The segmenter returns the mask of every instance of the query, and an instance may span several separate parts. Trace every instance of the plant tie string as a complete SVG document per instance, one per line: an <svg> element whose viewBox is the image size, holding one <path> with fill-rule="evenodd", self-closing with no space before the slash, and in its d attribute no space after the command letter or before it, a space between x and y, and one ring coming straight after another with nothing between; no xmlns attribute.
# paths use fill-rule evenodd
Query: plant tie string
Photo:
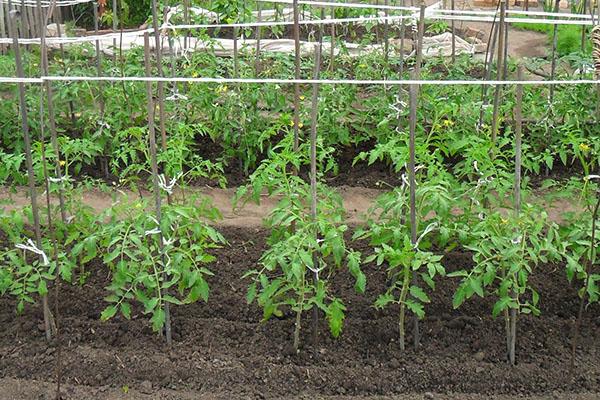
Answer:
<svg viewBox="0 0 600 400"><path fill-rule="evenodd" d="M40 256L41 256L43 266L48 266L49 262L48 258L43 250L39 249L36 245L31 239L27 239L27 244L17 244L15 248L20 249L25 251L29 251Z"/></svg>
<svg viewBox="0 0 600 400"><path fill-rule="evenodd" d="M413 247L414 250L418 250L419 245L422 239L428 234L434 230L439 226L438 222L432 222L434 223L430 223L419 237L415 243Z"/></svg>
<svg viewBox="0 0 600 400"><path fill-rule="evenodd" d="M183 175L184 174L180 172L171 180L167 183L167 179L164 174L160 174L158 177L158 184L161 189L165 191L168 195L172 195L173 193L173 188L174 188L176 184L178 179L180 179Z"/></svg>

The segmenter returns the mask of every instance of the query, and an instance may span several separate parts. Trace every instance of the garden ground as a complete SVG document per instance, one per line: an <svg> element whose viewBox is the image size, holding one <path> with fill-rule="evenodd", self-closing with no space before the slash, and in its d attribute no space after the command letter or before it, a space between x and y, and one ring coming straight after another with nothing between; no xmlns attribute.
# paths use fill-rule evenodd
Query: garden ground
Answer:
<svg viewBox="0 0 600 400"><path fill-rule="evenodd" d="M550 265L541 266L531 278L533 286L542 294L540 317L523 316L519 324L518 365L512 369L506 362L502 319L490 318L491 298L468 302L457 312L451 307L456 281L444 279L433 294L422 327L424 335L419 349L400 352L397 341L397 310L376 311L371 304L386 285L385 271L372 265L363 267L368 280L366 296L354 294L352 279L340 273L334 286L349 307L344 330L339 340L330 339L324 320L315 359L309 339L309 321L304 322L305 346L298 357L290 352L293 317L290 313L261 324L261 310L255 305L245 305L246 283L240 276L256 264L265 247L266 231L257 227L221 227L231 246L216 250L217 261L211 268L218 274L210 280L211 296L208 304L200 303L175 308L173 313L174 345L170 350L152 332L146 317L137 308L131 321L118 316L107 322L101 322L99 316L105 306L101 299L109 280L100 264L90 266L91 275L83 286L62 286L61 322L63 347L62 356L66 399L105 399L280 398L297 398L498 399L521 398L594 399L600 392L600 343L595 339L600 333L600 311L595 304L585 312L575 375L569 377L570 334L578 303L576 289L567 285L563 269ZM48 346L40 329L41 307L29 307L21 318L15 318L13 302L4 298L0 302L0 325L7 327L0 332L0 371L1 397L11 399L50 399L57 351L54 344ZM471 265L470 254L451 251L444 260L448 272ZM367 251L366 243L357 243L358 250Z"/></svg>

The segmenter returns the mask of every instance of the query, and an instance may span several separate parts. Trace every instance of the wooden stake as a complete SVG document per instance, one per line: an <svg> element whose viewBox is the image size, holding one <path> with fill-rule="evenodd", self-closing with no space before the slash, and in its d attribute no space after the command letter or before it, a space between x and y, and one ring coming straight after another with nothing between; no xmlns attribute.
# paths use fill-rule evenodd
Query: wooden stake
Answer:
<svg viewBox="0 0 600 400"><path fill-rule="evenodd" d="M153 96L152 82L146 82L147 102L149 142L151 160L151 165L153 184L153 190L155 199L156 217L157 221L161 222L162 218L161 201L160 187L158 181L158 172L157 151L155 129L155 106ZM172 345L172 335L170 311L169 302L164 302L165 320L165 334L168 347ZM152 76L150 54L149 35L145 32L144 39L145 61L145 72L148 77ZM164 266L164 246L163 233L159 232L159 248Z"/></svg>
<svg viewBox="0 0 600 400"><path fill-rule="evenodd" d="M426 8L424 0L421 0L420 7L420 14L418 26L418 39L416 53L416 62L413 74L413 80L419 80L421 76L421 67L423 55L422 53L425 18L425 8ZM414 136L416 133L416 112L418 99L417 96L421 89L411 84L410 91L417 91L411 95L414 97L411 101L411 123L410 121L413 138L413 153L414 151ZM414 193L412 192L415 188L414 179L414 153L412 159L413 164L412 169L411 198L411 233L414 238L413 244L416 243L416 209L413 197ZM415 315L413 319L413 342L415 350L418 349L420 341L420 330L418 317ZM417 276L413 274L412 281L413 286L417 284ZM413 221L413 213L415 213L415 217Z"/></svg>
<svg viewBox="0 0 600 400"><path fill-rule="evenodd" d="M452 53L451 59L453 64L455 64L456 58L456 46L455 25L455 20L451 20L451 25L452 41L452 45L451 49ZM455 9L455 0L451 0L451 10L454 11Z"/></svg>
<svg viewBox="0 0 600 400"><path fill-rule="evenodd" d="M317 219L317 170L316 166L317 162L316 146L317 136L318 110L318 106L319 84L313 82L312 89L311 116L310 156L310 167L311 205L311 217L314 223ZM313 351L317 355L318 337L318 331L319 311L317 307L313 305ZM314 80L318 80L320 75L321 53L321 46L315 46ZM315 270L319 268L317 255L313 253L313 262ZM317 287L319 282L319 276L317 272L314 272L313 277L315 287ZM316 240L317 238L318 232L315 232Z"/></svg>
<svg viewBox="0 0 600 400"><path fill-rule="evenodd" d="M28 178L29 193L31 202L36 245L39 249L43 249L38 205L37 200L35 173L33 168L31 142L28 118L25 88L25 83L18 83L19 95L19 103L21 118L21 123L24 139L25 153ZM13 10L9 2L10 17L8 20L9 29L10 33L13 38L13 49L15 56L15 60L17 77L21 78L25 78L21 57L17 31L17 27L19 20L19 13ZM49 342L53 337L54 324L53 317L48 304L48 299L47 295L42 295L42 303L46 338ZM44 261L40 255L39 262Z"/></svg>
<svg viewBox="0 0 600 400"><path fill-rule="evenodd" d="M501 80L504 72L504 44L505 36L504 32L505 28L505 7L506 5L505 0L500 0L500 16L499 27L498 46L497 69L497 80ZM493 113L491 131L491 142L496 143L498 131L498 124L499 102L500 96L502 89L502 85L496 85L493 106Z"/></svg>
<svg viewBox="0 0 600 400"><path fill-rule="evenodd" d="M295 79L300 79L301 72L300 67L301 62L300 45L299 11L298 0L293 0L293 15L294 21L293 28L293 32L295 47L295 74L294 72ZM300 83L294 83L294 114L293 118L294 126L294 141L293 150L297 151L299 144L299 130L300 108Z"/></svg>
<svg viewBox="0 0 600 400"><path fill-rule="evenodd" d="M410 201L410 214L411 242L414 247L417 242L417 228L416 205L416 178L415 153L416 127L418 99L419 88L415 85L410 85L409 90L410 121L409 134L409 156L408 169L409 179ZM416 351L418 349L420 338L418 318L414 317L413 333L414 345ZM413 74L413 80L418 80L416 70ZM417 276L413 273L413 285Z"/></svg>
<svg viewBox="0 0 600 400"><path fill-rule="evenodd" d="M389 12L387 8L384 11L385 20L384 25L384 57L386 76L387 74L387 70L389 67L389 24L388 20ZM384 3L386 7L389 6L389 0L385 0Z"/></svg>
<svg viewBox="0 0 600 400"><path fill-rule="evenodd" d="M98 90L100 114L100 119L103 120L104 119L105 111L104 92L103 87L104 85L102 81L98 81ZM102 54L100 48L100 41L96 39L95 44L96 52L97 76L102 78ZM95 35L98 35L99 27L98 7L98 3L94 2L93 5L94 19L94 23Z"/></svg>
<svg viewBox="0 0 600 400"><path fill-rule="evenodd" d="M558 35L558 26L556 23L553 27L552 46L552 54L550 80L554 80L555 76L556 66L556 55ZM549 101L551 105L553 103L554 93L554 85L550 85L549 91ZM557 13L559 12L559 6L560 0L556 0L555 3L554 12Z"/></svg>
<svg viewBox="0 0 600 400"><path fill-rule="evenodd" d="M255 75L258 79L260 72L260 68L261 36L262 31L261 26L257 26L255 32L256 38L256 42L255 57L256 55L255 64ZM260 23L262 19L262 2L257 0L257 22Z"/></svg>
<svg viewBox="0 0 600 400"><path fill-rule="evenodd" d="M330 27L331 36L330 51L330 64L329 68L331 73L333 73L335 68L335 59L336 37L336 27L334 23L332 23ZM331 10L332 19L335 19L335 15L336 11L335 7L332 7Z"/></svg>
<svg viewBox="0 0 600 400"><path fill-rule="evenodd" d="M158 9L156 0L152 0L153 29L154 31L156 60L158 68L158 76L162 78L164 75L162 60L162 48L159 28L158 23ZM164 87L164 82L160 81L157 84L158 88L159 122L161 137L161 141L163 148L166 148L167 139L166 132L165 122Z"/></svg>
<svg viewBox="0 0 600 400"><path fill-rule="evenodd" d="M516 104L514 113L515 115L515 174L514 199L515 203L514 208L515 217L519 218L521 207L521 187L522 153L522 113L523 85L519 83L516 87ZM509 317L509 324L510 330L508 338L508 350L509 348L508 358L511 365L514 366L516 361L516 337L517 331L516 327L517 321L517 309L511 307ZM519 81L523 81L523 67L519 64L517 76ZM513 290L512 295L514 301L518 302L518 295Z"/></svg>
<svg viewBox="0 0 600 400"><path fill-rule="evenodd" d="M485 80L490 80L491 74L492 64L495 52L495 48L496 40L498 35L499 27L496 21L496 15L494 15L494 19L492 23L492 29L491 29L486 50L485 69ZM487 95L488 87L487 85L481 85L481 104L478 125L477 125L479 130L483 125L483 121L485 109L489 103ZM498 10L500 6L498 3Z"/></svg>
<svg viewBox="0 0 600 400"><path fill-rule="evenodd" d="M112 19L113 33L117 32L118 28L118 9L117 0L113 0L112 3ZM117 40L115 37L113 40L113 62L116 63L117 45Z"/></svg>

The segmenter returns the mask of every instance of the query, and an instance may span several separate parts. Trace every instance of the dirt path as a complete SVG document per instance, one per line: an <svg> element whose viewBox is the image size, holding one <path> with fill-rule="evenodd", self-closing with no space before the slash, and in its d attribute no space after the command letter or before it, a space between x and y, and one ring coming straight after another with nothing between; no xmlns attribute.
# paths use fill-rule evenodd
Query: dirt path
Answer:
<svg viewBox="0 0 600 400"><path fill-rule="evenodd" d="M223 218L216 224L220 226L257 227L263 226L263 219L267 217L278 201L274 197L262 196L260 206L250 201L234 210L232 205L236 190L235 188L227 189L206 187L190 189L207 197L220 212ZM342 186L335 188L342 197L344 207L346 211L346 224L357 224L362 222L366 214L373 205L377 197L382 194L382 190L359 187ZM124 190L103 191L96 189L83 192L82 199L83 203L91 207L97 212L101 212L110 207L114 201L129 202L135 202L140 196L135 192ZM30 201L25 188L17 188L15 194L7 188L0 188L0 210L3 201L10 201L9 205L5 206L6 210L29 205ZM566 211L573 211L577 209L574 202L563 200L554 200L551 204L546 204L547 212L552 220L558 222L562 221L561 214ZM541 202L540 198L535 197L529 201ZM144 197L151 197L151 193L145 192ZM57 199L53 198L52 203L57 204Z"/></svg>

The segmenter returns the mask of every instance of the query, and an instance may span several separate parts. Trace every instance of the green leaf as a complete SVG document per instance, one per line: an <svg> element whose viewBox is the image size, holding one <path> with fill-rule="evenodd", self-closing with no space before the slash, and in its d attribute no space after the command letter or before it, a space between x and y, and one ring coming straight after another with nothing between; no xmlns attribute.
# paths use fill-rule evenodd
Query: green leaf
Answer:
<svg viewBox="0 0 600 400"><path fill-rule="evenodd" d="M111 305L105 309L101 314L101 319L102 321L106 321L111 318L115 315L117 311L117 307L115 305Z"/></svg>
<svg viewBox="0 0 600 400"><path fill-rule="evenodd" d="M121 312L123 316L127 319L131 319L131 307L129 303L125 303L125 302L121 304Z"/></svg>
<svg viewBox="0 0 600 400"><path fill-rule="evenodd" d="M380 295L377 299L374 304L374 308L375 307L379 309L383 309L388 303L394 302L394 296L389 293L385 293Z"/></svg>
<svg viewBox="0 0 600 400"><path fill-rule="evenodd" d="M420 301L424 303L428 303L431 301L430 300L426 293L419 287L415 286L411 286L409 289L410 294L414 297Z"/></svg>
<svg viewBox="0 0 600 400"><path fill-rule="evenodd" d="M494 308L493 306L492 314L494 318L496 317L502 312L506 309L511 301L510 297L503 297L495 303Z"/></svg>
<svg viewBox="0 0 600 400"><path fill-rule="evenodd" d="M257 287L256 282L253 282L253 283L249 285L246 297L247 304L251 304L256 296Z"/></svg>
<svg viewBox="0 0 600 400"><path fill-rule="evenodd" d="M484 292L482 287L481 282L479 279L472 277L469 281L471 287L475 293L479 296L483 298L484 296Z"/></svg>
<svg viewBox="0 0 600 400"><path fill-rule="evenodd" d="M333 337L337 338L341 333L345 316L344 311L347 309L339 299L335 299L332 303L330 303L327 309L327 316L331 333Z"/></svg>
<svg viewBox="0 0 600 400"><path fill-rule="evenodd" d="M159 332L163 327L165 323L165 313L163 309L159 308L155 310L151 319L152 325L152 327L155 332Z"/></svg>
<svg viewBox="0 0 600 400"><path fill-rule="evenodd" d="M406 300L405 303L408 309L412 312L420 319L424 318L425 314L424 308L422 304L410 300Z"/></svg>
<svg viewBox="0 0 600 400"><path fill-rule="evenodd" d="M38 282L38 286L37 290L40 296L44 296L47 295L48 291L46 281L42 279Z"/></svg>

